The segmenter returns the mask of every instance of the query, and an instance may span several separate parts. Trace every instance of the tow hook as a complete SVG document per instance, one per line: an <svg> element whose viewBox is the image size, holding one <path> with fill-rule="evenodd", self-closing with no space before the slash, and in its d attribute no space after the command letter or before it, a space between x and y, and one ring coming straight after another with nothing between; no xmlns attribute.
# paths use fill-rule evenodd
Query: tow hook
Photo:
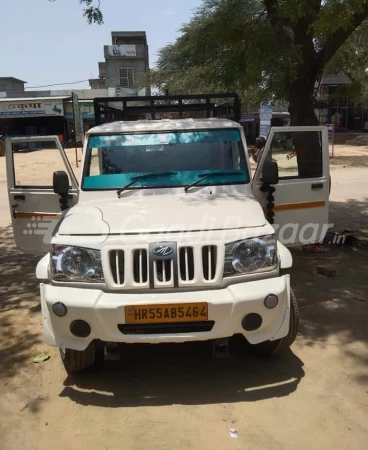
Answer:
<svg viewBox="0 0 368 450"><path fill-rule="evenodd" d="M229 353L229 339L227 338L223 338L221 339L217 339L213 341L213 357L216 358L224 358L228 357Z"/></svg>

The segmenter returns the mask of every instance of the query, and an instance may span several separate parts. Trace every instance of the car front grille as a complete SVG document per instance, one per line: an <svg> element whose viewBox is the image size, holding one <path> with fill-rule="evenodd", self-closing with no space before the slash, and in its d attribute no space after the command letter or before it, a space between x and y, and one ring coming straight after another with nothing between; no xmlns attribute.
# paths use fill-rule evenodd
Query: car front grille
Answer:
<svg viewBox="0 0 368 450"><path fill-rule="evenodd" d="M194 279L194 257L193 248L191 247L184 247L179 249L179 266L181 280L190 281Z"/></svg>
<svg viewBox="0 0 368 450"><path fill-rule="evenodd" d="M139 284L143 284L147 282L148 278L148 253L146 249L137 249L139 250L134 250L133 255L133 276L135 283Z"/></svg>
<svg viewBox="0 0 368 450"><path fill-rule="evenodd" d="M216 247L214 246L206 246L202 248L202 255L203 273L204 277L207 281L211 281L215 278L217 261L216 251Z"/></svg>
<svg viewBox="0 0 368 450"><path fill-rule="evenodd" d="M105 277L108 285L113 289L138 289L171 288L197 286L205 286L209 284L213 284L222 277L222 265L220 252L216 245L205 245L181 246L174 243L177 247L171 256L162 257L152 255L151 246L143 246L139 248L109 249L107 258L103 259Z"/></svg>
<svg viewBox="0 0 368 450"><path fill-rule="evenodd" d="M125 266L124 251L122 250L114 250L109 253L110 268L115 284L120 285L124 285L125 277Z"/></svg>

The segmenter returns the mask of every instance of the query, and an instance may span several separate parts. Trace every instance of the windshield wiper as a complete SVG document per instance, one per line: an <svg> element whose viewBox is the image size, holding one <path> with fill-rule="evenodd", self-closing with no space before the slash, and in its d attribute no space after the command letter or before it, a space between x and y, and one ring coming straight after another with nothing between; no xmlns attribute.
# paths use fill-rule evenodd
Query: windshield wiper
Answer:
<svg viewBox="0 0 368 450"><path fill-rule="evenodd" d="M240 172L226 171L222 171L224 172L215 172L204 174L199 174L198 177L200 177L198 181L193 182L185 187L185 192L188 192L189 189L197 185L207 178L215 176L221 176L234 175L238 176L240 175L244 175L244 173Z"/></svg>
<svg viewBox="0 0 368 450"><path fill-rule="evenodd" d="M117 191L117 194L120 199L120 197L122 192L128 189L138 181L141 180L148 178L156 178L162 176L166 176L175 175L178 173L176 172L162 172L158 173L150 173L137 176L131 179L132 181Z"/></svg>

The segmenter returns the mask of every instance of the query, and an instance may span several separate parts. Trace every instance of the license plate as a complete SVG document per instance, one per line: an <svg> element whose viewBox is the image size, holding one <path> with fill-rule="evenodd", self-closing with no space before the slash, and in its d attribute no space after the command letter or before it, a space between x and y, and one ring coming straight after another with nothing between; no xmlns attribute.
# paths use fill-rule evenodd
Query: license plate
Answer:
<svg viewBox="0 0 368 450"><path fill-rule="evenodd" d="M125 309L125 320L126 324L141 324L164 323L191 322L208 321L208 303L190 303L192 304L152 305L147 305L127 306Z"/></svg>

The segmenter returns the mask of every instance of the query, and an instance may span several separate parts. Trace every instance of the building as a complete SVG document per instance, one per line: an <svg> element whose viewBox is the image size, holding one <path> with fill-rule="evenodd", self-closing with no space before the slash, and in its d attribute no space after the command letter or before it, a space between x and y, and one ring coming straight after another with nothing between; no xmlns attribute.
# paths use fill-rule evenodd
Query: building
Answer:
<svg viewBox="0 0 368 450"><path fill-rule="evenodd" d="M51 134L64 135L65 130L64 121L64 101L66 97L60 96L55 97L44 97L4 98L0 98L0 129L3 134L9 136L36 135L42 135Z"/></svg>
<svg viewBox="0 0 368 450"><path fill-rule="evenodd" d="M85 90L55 90L35 91L25 90L25 81L12 77L0 77L0 132L8 136L58 134L64 141L73 138L74 118L72 100L72 93L76 93L79 98L81 118L85 132L94 125L94 116L93 99L97 97L138 96L150 95L150 88L144 79L149 70L149 51L145 31L122 31L111 33L111 45L104 45L104 62L99 62L99 78L89 80L91 89Z"/></svg>
<svg viewBox="0 0 368 450"><path fill-rule="evenodd" d="M107 97L108 93L107 89L94 90L88 89L81 90L23 91L7 90L7 96L0 97L0 132L7 136L16 136L59 135L61 140L68 140L72 138L74 125L74 118L72 100L72 92L78 95L80 111L85 132L95 124L94 115L93 99L97 97ZM4 85L1 77L0 79L0 85Z"/></svg>
<svg viewBox="0 0 368 450"><path fill-rule="evenodd" d="M104 62L99 62L99 78L89 80L91 89L87 90L57 90L33 91L25 90L25 81L12 77L0 77L0 132L8 136L57 134L66 141L73 137L74 121L72 98L72 93L76 93L80 103L79 108L85 131L94 126L94 116L93 99L97 97L136 96L150 95L150 89L145 80L149 70L149 53L145 31L122 31L111 33L111 45L104 45Z"/></svg>
<svg viewBox="0 0 368 450"><path fill-rule="evenodd" d="M21 93L25 91L24 84L25 86L26 82L17 78L11 77L0 77L0 98L8 97L8 96L14 94L12 93L17 93L17 94Z"/></svg>
<svg viewBox="0 0 368 450"><path fill-rule="evenodd" d="M344 75L329 74L323 77L320 85L319 94L319 109L316 110L316 114L321 124L334 124L336 132L343 131L368 131L368 110L351 97L349 91L350 79Z"/></svg>
<svg viewBox="0 0 368 450"><path fill-rule="evenodd" d="M104 45L104 54L105 62L98 62L99 73L99 77L94 79L89 80L91 89L107 89L109 96L133 96L150 95L150 89L144 77L149 73L149 52L146 34L144 31L120 31L111 33L112 40L111 45Z"/></svg>

